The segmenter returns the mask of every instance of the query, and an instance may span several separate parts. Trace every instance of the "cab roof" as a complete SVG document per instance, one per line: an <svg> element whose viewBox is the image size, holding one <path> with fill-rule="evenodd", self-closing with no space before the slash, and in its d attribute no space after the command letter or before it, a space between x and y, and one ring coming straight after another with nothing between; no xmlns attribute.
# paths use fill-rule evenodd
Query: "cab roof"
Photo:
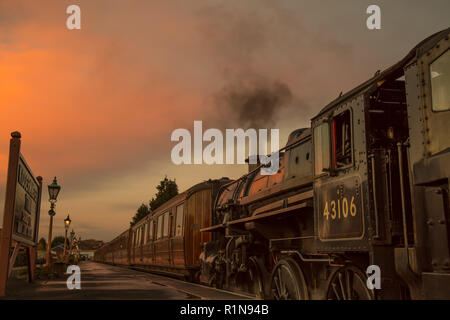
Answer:
<svg viewBox="0 0 450 320"><path fill-rule="evenodd" d="M420 58L422 56L437 43L444 38L449 38L450 28L447 28L432 35L422 41L417 45L401 60L397 63L383 71L384 72L377 71L373 77L346 93L340 96L327 105L315 116L311 120L313 121L341 103L351 98L357 94L371 87L381 81L388 79L395 79L399 77L403 74L403 69L411 60Z"/></svg>

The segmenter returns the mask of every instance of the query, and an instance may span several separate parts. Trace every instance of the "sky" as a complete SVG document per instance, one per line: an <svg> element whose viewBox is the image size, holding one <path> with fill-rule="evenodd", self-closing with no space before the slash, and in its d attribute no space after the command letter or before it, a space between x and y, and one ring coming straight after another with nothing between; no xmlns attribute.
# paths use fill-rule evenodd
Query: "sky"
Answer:
<svg viewBox="0 0 450 320"><path fill-rule="evenodd" d="M0 208L4 207L4 200L10 133L19 130L22 135L22 152L35 175L42 175L44 183L39 237L47 237L49 219L47 186L56 175L62 188L56 205L53 236L63 234L63 219L70 213L73 229L83 239L92 238L108 241L126 229L139 204L148 202L156 192L156 186L165 175L177 181L180 192L204 180L223 177L237 178L248 170L245 165L173 165L170 154L175 143L170 140L173 129L184 128L193 131L193 120L203 120L203 128L279 128L280 145L284 145L290 132L297 128L308 127L313 116L342 92L346 92L399 60L420 41L437 31L449 27L450 5L449 0L409 1L324 0L318 1L290 0L193 0L189 1L117 0L0 0ZM73 3L81 7L81 30L68 30L66 8ZM372 3L381 7L381 30L368 30L366 9ZM241 101L252 101L251 106Z"/></svg>

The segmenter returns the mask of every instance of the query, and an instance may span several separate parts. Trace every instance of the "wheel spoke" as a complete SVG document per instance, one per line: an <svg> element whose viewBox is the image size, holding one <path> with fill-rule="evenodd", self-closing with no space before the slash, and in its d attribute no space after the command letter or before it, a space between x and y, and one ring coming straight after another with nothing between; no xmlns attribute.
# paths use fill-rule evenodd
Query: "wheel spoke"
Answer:
<svg viewBox="0 0 450 320"><path fill-rule="evenodd" d="M336 283L333 282L332 284L332 288L334 292L337 299L337 300L341 300L341 299L336 288Z"/></svg>
<svg viewBox="0 0 450 320"><path fill-rule="evenodd" d="M353 274L351 271L347 270L345 271L346 277L345 275L347 293L347 300L352 300L353 292Z"/></svg>
<svg viewBox="0 0 450 320"><path fill-rule="evenodd" d="M279 282L279 276L275 276L274 279L275 284L276 288L276 291L275 289L277 296L277 298L280 299L281 297L281 290Z"/></svg>
<svg viewBox="0 0 450 320"><path fill-rule="evenodd" d="M278 275L279 283L281 291L282 292L284 292L285 288L285 286L282 275L281 268L282 267L278 268Z"/></svg>
<svg viewBox="0 0 450 320"><path fill-rule="evenodd" d="M273 295L275 300L280 300L280 297L278 292L277 289L273 289L272 292L273 290Z"/></svg>
<svg viewBox="0 0 450 320"><path fill-rule="evenodd" d="M282 267L278 268L278 277L280 285L280 297L286 299L288 298L287 290L286 288L286 284L283 278L283 274L282 273L281 268Z"/></svg>
<svg viewBox="0 0 450 320"><path fill-rule="evenodd" d="M343 300L347 300L345 292L345 287L343 283L342 276L343 278L343 273L341 272L339 272L338 277L340 287L342 294Z"/></svg>

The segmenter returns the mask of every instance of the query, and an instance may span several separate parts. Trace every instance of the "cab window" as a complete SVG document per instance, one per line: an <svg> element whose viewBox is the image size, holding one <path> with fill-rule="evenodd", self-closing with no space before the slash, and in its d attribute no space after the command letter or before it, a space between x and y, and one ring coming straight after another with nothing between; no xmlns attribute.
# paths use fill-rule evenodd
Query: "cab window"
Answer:
<svg viewBox="0 0 450 320"><path fill-rule="evenodd" d="M333 152L333 164L334 168L339 168L344 167L352 163L351 140L350 111L348 110L344 112L333 118L332 123Z"/></svg>
<svg viewBox="0 0 450 320"><path fill-rule="evenodd" d="M432 97L432 107L433 111L444 111L450 109L450 50L448 50L434 61L430 66L431 89Z"/></svg>
<svg viewBox="0 0 450 320"><path fill-rule="evenodd" d="M318 175L326 171L323 169L329 169L330 161L330 155L329 132L329 126L327 122L325 122L315 128L314 129L314 146L315 158L314 156L315 162L315 174Z"/></svg>

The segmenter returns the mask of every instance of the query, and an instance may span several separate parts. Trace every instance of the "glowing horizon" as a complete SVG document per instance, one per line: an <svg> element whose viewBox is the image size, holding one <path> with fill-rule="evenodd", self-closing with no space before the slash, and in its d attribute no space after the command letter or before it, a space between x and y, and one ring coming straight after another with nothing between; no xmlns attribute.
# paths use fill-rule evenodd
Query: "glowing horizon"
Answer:
<svg viewBox="0 0 450 320"><path fill-rule="evenodd" d="M66 30L65 23L67 3L56 0L41 2L0 0L0 205L3 210L10 132L20 131L22 135L22 151L34 174L44 177L44 186L39 237L47 238L48 226L47 186L56 175L62 188L57 204L53 236L63 234L63 220L69 213L73 221L73 228L82 239L92 238L108 241L126 229L140 203L147 203L156 192L155 187L165 175L176 179L180 192L203 180L227 176L234 179L246 171L246 165L194 166L175 166L170 159L170 133L177 128L191 128L194 120L200 119L210 127L225 125L244 126L232 111L217 104L223 89L255 81L270 84L280 82L287 85L293 96L286 107L275 110L270 125L280 129L280 146L284 145L288 135L294 129L309 126L310 118L341 92L352 88L372 76L376 71L397 63L418 41L448 26L449 1L435 1L435 7L421 2L399 1L393 4L383 0L383 30L369 32L364 23L366 0L357 4L346 2L339 5L330 0L317 4L298 1L273 2L264 0L256 7L243 2L203 1L162 3L149 1L112 1L82 2L83 26L81 30ZM329 14L323 15L323 5L329 8ZM428 23L416 24L418 17Z"/></svg>

